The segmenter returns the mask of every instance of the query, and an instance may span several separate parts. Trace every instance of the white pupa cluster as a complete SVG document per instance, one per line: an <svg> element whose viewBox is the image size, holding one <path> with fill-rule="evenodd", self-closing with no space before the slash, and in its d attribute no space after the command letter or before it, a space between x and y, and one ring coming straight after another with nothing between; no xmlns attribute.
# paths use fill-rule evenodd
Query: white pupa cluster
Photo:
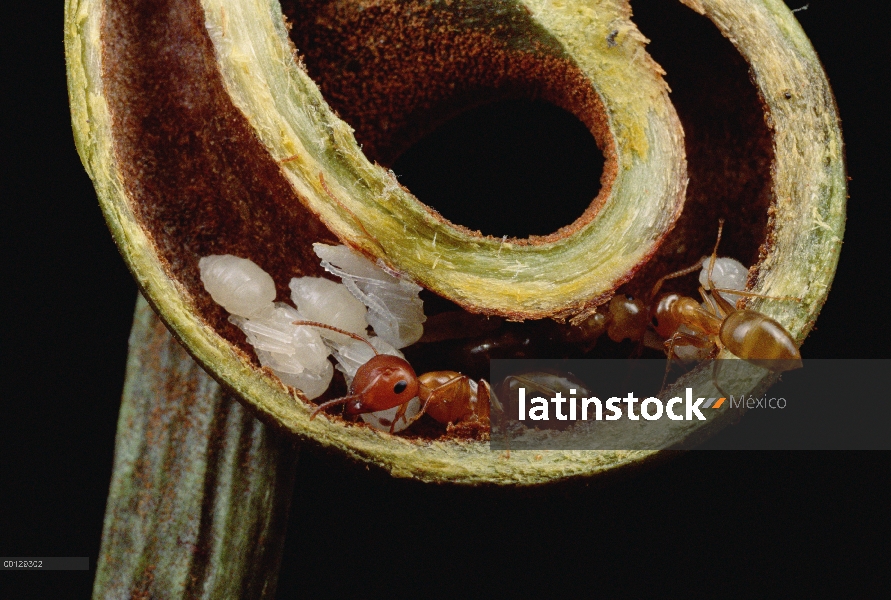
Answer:
<svg viewBox="0 0 891 600"><path fill-rule="evenodd" d="M311 399L320 396L328 387L333 375L333 367L327 357L331 353L316 328L291 324L297 320L308 320L306 316L286 304L274 302L276 293L273 278L250 260L229 255L203 257L199 262L202 283L213 299L230 313L229 320L243 331L254 348L261 365L268 367L286 384L300 389Z"/></svg>
<svg viewBox="0 0 891 600"><path fill-rule="evenodd" d="M402 356L398 349L416 341L423 332L423 304L417 296L420 287L395 277L343 246L337 247L318 245L337 265L336 272L345 282L337 283L323 278L309 277L293 278L290 283L291 298L297 308L275 301L275 286L271 276L250 260L228 255L203 257L199 262L202 282L214 300L230 313L229 320L243 331L262 365L271 369L285 384L301 389L309 399L317 398L327 390L333 375L333 365L327 358L333 354L349 385L359 367L375 354L367 344L331 330L292 323L303 320L319 322L364 337L380 353ZM361 416L365 421L380 429L387 430L395 414L395 409ZM399 431L408 425L410 419L420 409L420 401L409 404L406 416L392 430ZM393 318L412 321L404 325L394 324ZM367 329L370 323L376 335L369 335Z"/></svg>

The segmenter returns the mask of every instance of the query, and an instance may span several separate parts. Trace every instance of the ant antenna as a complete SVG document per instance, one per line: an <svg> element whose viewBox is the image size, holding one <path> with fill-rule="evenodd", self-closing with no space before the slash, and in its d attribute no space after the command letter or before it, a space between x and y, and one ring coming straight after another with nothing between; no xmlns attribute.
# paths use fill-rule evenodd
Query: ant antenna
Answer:
<svg viewBox="0 0 891 600"><path fill-rule="evenodd" d="M659 291L666 280L683 276L693 272L701 268L704 257L702 257L694 264L688 267L666 275L659 279L651 291L650 297L654 298Z"/></svg>
<svg viewBox="0 0 891 600"><path fill-rule="evenodd" d="M665 281L671 279L683 276L698 270L702 268L702 262L707 257L702 257L694 264L688 267L668 274L659 279L654 286L651 293L651 298L655 297ZM708 273L709 290L713 287L711 277L716 258L717 250L721 240L723 227L725 219L720 217L717 239L713 252L710 257Z"/></svg>
<svg viewBox="0 0 891 600"><path fill-rule="evenodd" d="M333 326L317 322L305 320L300 320L292 322L293 325L304 326L312 326L330 330L347 336L359 341L363 342L369 346L376 356L381 354L377 350L366 338Z"/></svg>
<svg viewBox="0 0 891 600"><path fill-rule="evenodd" d="M712 274L716 259L717 251L721 240L723 228L725 222L725 218L720 218L718 222L719 225L716 243L710 258L708 273L708 282L710 291L714 287L712 279Z"/></svg>
<svg viewBox="0 0 891 600"><path fill-rule="evenodd" d="M329 407L338 405L346 403L353 399L360 397L359 393L358 394L350 395L340 398L329 401L317 406L315 410L311 413L310 417L310 421L314 419L319 413L324 411Z"/></svg>

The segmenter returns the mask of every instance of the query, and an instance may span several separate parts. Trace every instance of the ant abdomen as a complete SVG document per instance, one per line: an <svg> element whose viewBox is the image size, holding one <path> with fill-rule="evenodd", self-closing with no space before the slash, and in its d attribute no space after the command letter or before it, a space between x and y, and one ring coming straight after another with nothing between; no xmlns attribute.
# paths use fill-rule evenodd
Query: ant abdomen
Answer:
<svg viewBox="0 0 891 600"><path fill-rule="evenodd" d="M733 354L750 362L766 361L765 367L775 371L786 370L800 366L800 353L794 341L782 325L773 319L761 313L751 310L737 310L725 318L720 331L720 342ZM777 365L771 365L772 361L777 361Z"/></svg>
<svg viewBox="0 0 891 600"><path fill-rule="evenodd" d="M618 294L611 299L609 306L610 319L607 325L608 336L615 342L620 342L626 338L636 341L640 340L646 330L648 320L647 307L641 300L622 294Z"/></svg>
<svg viewBox="0 0 891 600"><path fill-rule="evenodd" d="M452 371L435 371L422 374L418 378L419 382L422 387L422 399L426 401L436 390L442 389L448 393L441 394L436 402L427 402L426 413L439 422L445 424L463 422L474 418L488 422L489 414L489 387L482 380L478 383L460 373Z"/></svg>

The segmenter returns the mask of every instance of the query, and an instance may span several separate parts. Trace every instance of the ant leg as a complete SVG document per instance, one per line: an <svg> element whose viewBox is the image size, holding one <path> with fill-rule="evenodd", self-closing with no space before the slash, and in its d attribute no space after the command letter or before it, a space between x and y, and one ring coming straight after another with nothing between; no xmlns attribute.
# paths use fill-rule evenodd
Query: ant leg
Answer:
<svg viewBox="0 0 891 600"><path fill-rule="evenodd" d="M712 279L712 275L717 256L717 252L721 239L725 220L720 217L717 237L715 245L709 261L709 265L707 277L708 286L710 290L715 287Z"/></svg>
<svg viewBox="0 0 891 600"><path fill-rule="evenodd" d="M720 312L716 302L713 297L707 294L702 286L699 286L698 290L700 295L702 298L704 303L708 305L712 310L715 316L722 318L726 316Z"/></svg>
<svg viewBox="0 0 891 600"><path fill-rule="evenodd" d="M730 303L727 299L723 297L718 288L711 288L711 297L720 309L718 316L724 318L728 315L736 311L735 305ZM733 293L737 293L735 290Z"/></svg>
<svg viewBox="0 0 891 600"><path fill-rule="evenodd" d="M679 336L685 335L677 331L664 343L667 345L666 352L667 355L666 366L660 390L664 390L670 370L674 349L675 343Z"/></svg>
<svg viewBox="0 0 891 600"><path fill-rule="evenodd" d="M400 405L391 423L389 433L394 433L394 430L399 420L404 418L408 405L411 401L406 402ZM413 420L407 424L406 428L415 421Z"/></svg>
<svg viewBox="0 0 891 600"><path fill-rule="evenodd" d="M362 395L359 394L353 394L329 401L317 406L315 410L310 414L310 420L313 420L319 413L324 411L333 406L346 403L353 399L358 398Z"/></svg>
<svg viewBox="0 0 891 600"><path fill-rule="evenodd" d="M719 291L715 286L712 278L713 272L717 257L717 251L722 237L723 227L725 222L724 218L720 218L716 242L709 260L709 264L707 274L707 278L708 290L712 292L711 297L720 308L723 313L722 317L736 311L735 307L720 295ZM719 290L721 291L729 292L729 290ZM701 287L699 292L703 294Z"/></svg>
<svg viewBox="0 0 891 600"><path fill-rule="evenodd" d="M733 294L741 296L778 300L795 301L801 302L800 298L788 296L780 297L769 296L743 290L735 290L713 287L711 290L713 299L720 305L725 315L736 311L736 307L721 295L722 293Z"/></svg>
<svg viewBox="0 0 891 600"><path fill-rule="evenodd" d="M801 298L793 296L772 296L741 290L735 290L720 288L713 288L713 291L750 297L786 301L802 302Z"/></svg>
<svg viewBox="0 0 891 600"><path fill-rule="evenodd" d="M725 316L736 311L736 307L727 300L721 296L721 292L726 293L732 293L738 295L751 295L751 293L737 290L732 290L720 288L716 288L712 276L717 256L717 252L722 236L723 228L725 220L722 217L719 221L718 233L715 245L709 261L709 266L707 276L708 289L712 292L712 297L721 309Z"/></svg>
<svg viewBox="0 0 891 600"><path fill-rule="evenodd" d="M731 313L736 311L736 307L719 294L720 289L712 288L710 296L701 285L698 290L700 295L704 300L713 310L715 316L722 320L726 318Z"/></svg>
<svg viewBox="0 0 891 600"><path fill-rule="evenodd" d="M716 359L713 361L712 374L712 382L715 387L724 398L729 397L729 395L723 390L718 382L718 378L721 368L721 360Z"/></svg>
<svg viewBox="0 0 891 600"><path fill-rule="evenodd" d="M711 343L711 341L703 338L699 335L676 331L665 343L667 358L666 367L661 388L664 389L670 369L672 360L675 355L675 346L693 346L699 348L707 348Z"/></svg>

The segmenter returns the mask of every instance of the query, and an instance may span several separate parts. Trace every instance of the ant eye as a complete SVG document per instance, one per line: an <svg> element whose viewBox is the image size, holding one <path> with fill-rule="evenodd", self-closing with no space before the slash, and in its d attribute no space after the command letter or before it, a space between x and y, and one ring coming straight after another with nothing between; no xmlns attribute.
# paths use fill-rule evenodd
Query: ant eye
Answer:
<svg viewBox="0 0 891 600"><path fill-rule="evenodd" d="M658 318L654 316L651 321L653 326L657 328L659 327L659 323Z"/></svg>
<svg viewBox="0 0 891 600"><path fill-rule="evenodd" d="M408 384L405 380L400 380L402 381L397 382L394 387L393 389L394 393L399 394L400 394L407 388Z"/></svg>

